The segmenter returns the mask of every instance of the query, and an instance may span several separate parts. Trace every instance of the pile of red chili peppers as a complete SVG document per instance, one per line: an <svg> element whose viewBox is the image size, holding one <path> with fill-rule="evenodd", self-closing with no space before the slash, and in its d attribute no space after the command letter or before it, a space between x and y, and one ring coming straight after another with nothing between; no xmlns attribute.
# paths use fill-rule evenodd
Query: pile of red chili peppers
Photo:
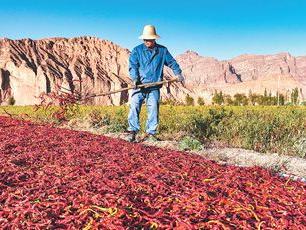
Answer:
<svg viewBox="0 0 306 230"><path fill-rule="evenodd" d="M89 133L56 128L51 125L40 125L5 117L0 117L0 229L7 229L142 229L306 229L306 185L300 182L278 177L268 170L257 167L244 168L218 164L200 156L178 151L173 151L129 143L122 140L95 135Z"/></svg>

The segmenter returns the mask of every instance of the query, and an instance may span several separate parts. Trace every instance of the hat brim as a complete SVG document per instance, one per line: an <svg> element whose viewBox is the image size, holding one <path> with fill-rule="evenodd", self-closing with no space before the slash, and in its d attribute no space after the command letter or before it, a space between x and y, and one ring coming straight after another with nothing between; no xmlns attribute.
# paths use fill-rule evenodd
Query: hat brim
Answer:
<svg viewBox="0 0 306 230"><path fill-rule="evenodd" d="M146 39L150 40L153 39L158 39L161 37L158 35L142 35L138 37L140 38L138 39L143 39L141 40Z"/></svg>

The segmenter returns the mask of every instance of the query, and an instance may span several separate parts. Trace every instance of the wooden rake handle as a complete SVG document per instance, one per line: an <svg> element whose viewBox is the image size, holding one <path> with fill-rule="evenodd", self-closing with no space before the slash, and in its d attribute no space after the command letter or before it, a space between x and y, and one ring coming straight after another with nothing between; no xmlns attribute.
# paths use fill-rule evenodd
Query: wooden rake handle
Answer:
<svg viewBox="0 0 306 230"><path fill-rule="evenodd" d="M121 92L136 88L133 86L128 86L130 87L122 88L120 89L107 92L98 94L93 94L82 99L83 100L95 97L105 96ZM177 79L170 79L172 80L167 80L156 82L143 84L137 85L137 89L143 88L154 87L152 86L157 86L177 81Z"/></svg>

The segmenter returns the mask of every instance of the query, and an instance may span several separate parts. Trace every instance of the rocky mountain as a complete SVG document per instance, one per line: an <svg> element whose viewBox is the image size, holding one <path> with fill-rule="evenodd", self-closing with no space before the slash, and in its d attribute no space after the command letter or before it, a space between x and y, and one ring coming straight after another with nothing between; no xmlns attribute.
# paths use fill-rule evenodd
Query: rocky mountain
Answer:
<svg viewBox="0 0 306 230"><path fill-rule="evenodd" d="M247 95L250 91L253 93L263 94L265 89L274 95L278 92L285 94L290 95L292 89L297 87L300 91L301 100L305 100L306 84L306 57L294 57L287 53L281 53L273 55L242 55L226 61L220 61L210 57L203 57L195 52L189 51L176 57L187 77L187 86L192 87L196 95L201 95L208 99L212 95L215 90L221 90L225 93L231 95L238 93L244 93Z"/></svg>
<svg viewBox="0 0 306 230"><path fill-rule="evenodd" d="M72 39L60 38L51 38L38 40L24 39L20 40L0 39L0 103L5 104L9 97L14 97L17 105L38 104L42 100L38 97L42 94L53 92L82 92L92 94L96 94L122 88L127 87L130 82L128 74L128 59L130 51L119 46L109 41L103 40L93 37L70 38ZM128 91L107 96L93 98L92 104L120 105L127 102L129 96ZM169 96L174 97L183 98L188 90L179 88L178 84L173 84L170 90L164 87L162 93L163 97Z"/></svg>
<svg viewBox="0 0 306 230"><path fill-rule="evenodd" d="M40 102L39 95L54 92L74 92L99 93L126 87L130 82L128 75L128 59L130 51L111 42L93 37L85 37L73 38L50 38L38 40L24 39L18 40L0 39L0 104L6 104L9 98L13 97L18 105L36 104ZM232 95L238 92L248 94L250 90L253 92L262 94L265 89L273 94L277 92L289 93L294 88L298 87L302 93L302 101L306 90L306 57L294 57L287 53L282 53L274 55L242 55L227 61L220 61L214 58L201 56L195 52L189 51L176 57L186 77L186 89L179 84L173 84L169 87L162 87L162 98L173 97L183 101L188 93L195 98L200 96L209 102L215 90L221 90L225 93ZM107 96L94 98L91 103L96 104L119 105L127 102L129 97L128 91ZM172 72L165 68L165 78L172 77Z"/></svg>

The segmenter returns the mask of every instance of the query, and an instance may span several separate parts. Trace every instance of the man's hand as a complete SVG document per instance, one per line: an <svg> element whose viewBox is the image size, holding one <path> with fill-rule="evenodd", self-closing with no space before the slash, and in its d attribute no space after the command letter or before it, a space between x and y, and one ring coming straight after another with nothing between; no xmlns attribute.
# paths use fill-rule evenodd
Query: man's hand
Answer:
<svg viewBox="0 0 306 230"><path fill-rule="evenodd" d="M183 75L181 74L177 75L176 75L178 83L179 82L181 82L182 85L185 86L185 79Z"/></svg>
<svg viewBox="0 0 306 230"><path fill-rule="evenodd" d="M132 89L136 90L138 88L139 82L138 80L134 81L133 82L133 86L134 88Z"/></svg>

